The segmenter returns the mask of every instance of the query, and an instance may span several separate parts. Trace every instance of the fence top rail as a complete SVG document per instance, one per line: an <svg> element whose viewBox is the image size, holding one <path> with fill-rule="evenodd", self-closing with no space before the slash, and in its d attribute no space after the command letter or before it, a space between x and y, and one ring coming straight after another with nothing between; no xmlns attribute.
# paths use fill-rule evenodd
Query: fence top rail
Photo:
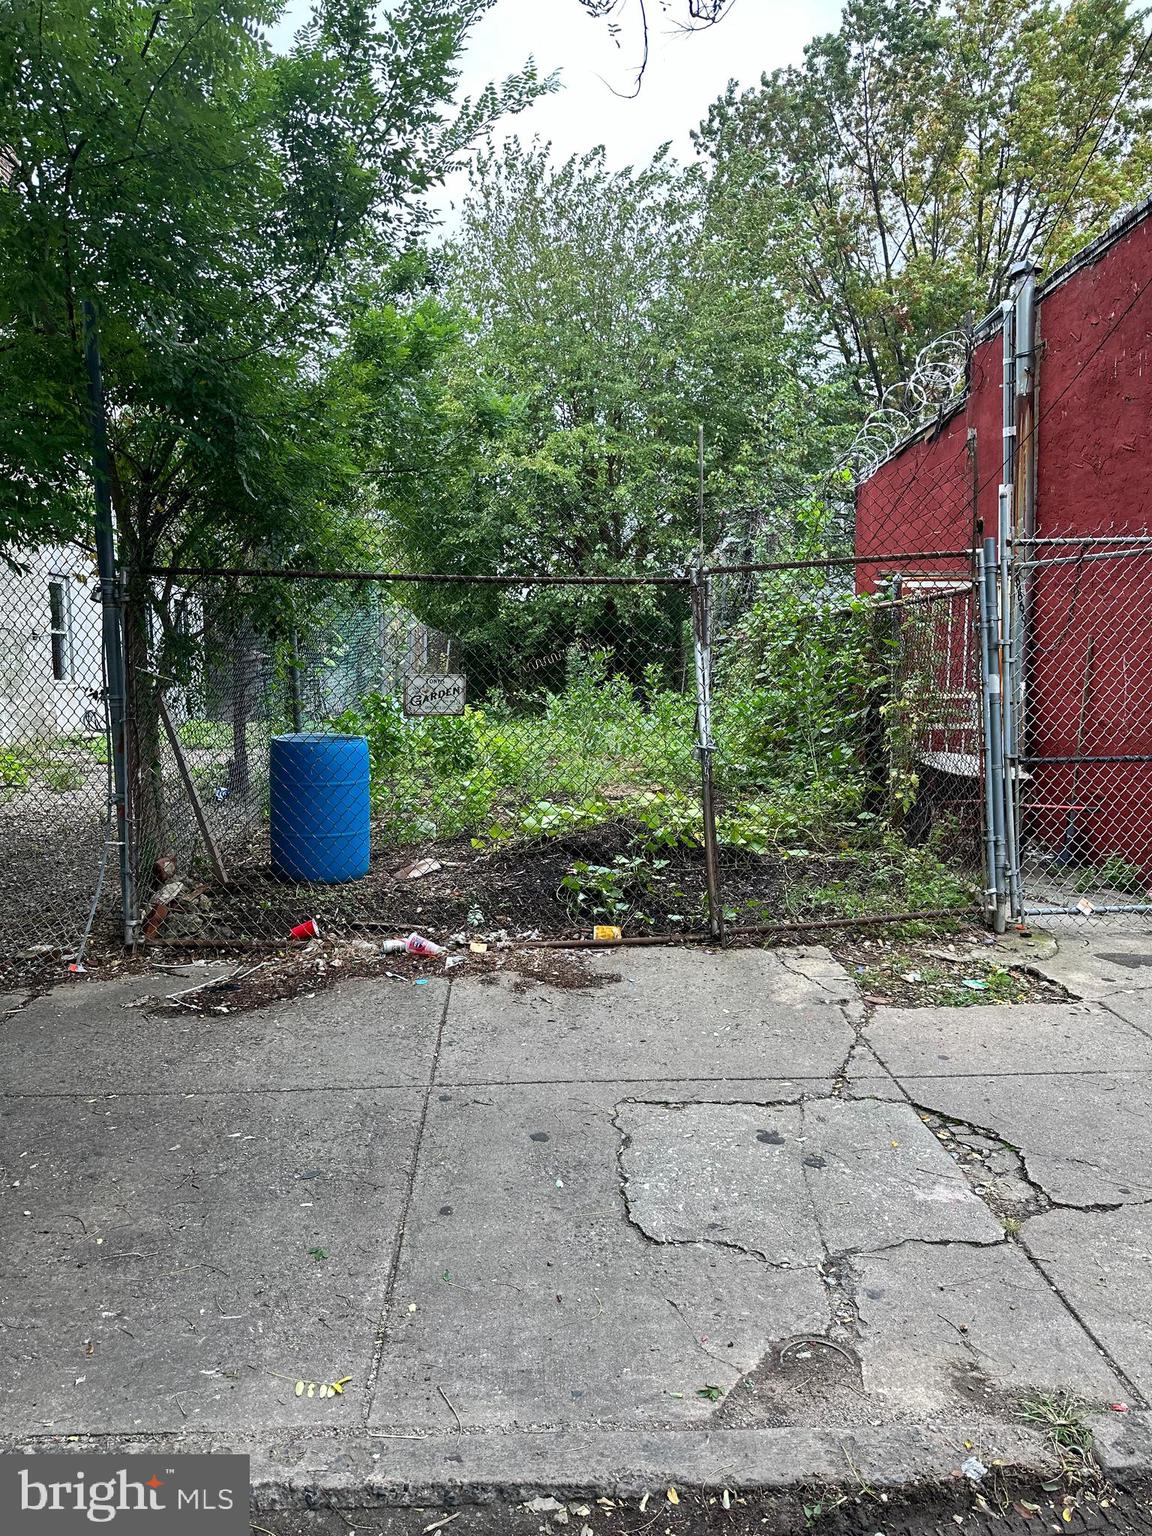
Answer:
<svg viewBox="0 0 1152 1536"><path fill-rule="evenodd" d="M568 586L653 585L684 586L691 581L691 572L620 575L557 575L528 573L512 575L412 572L397 572L201 566L158 566L141 569L140 574L148 578L265 579L376 583L385 584L425 583L521 586ZM973 559L973 548L962 549L917 551L710 566L703 567L706 575L745 574L796 570L851 569L860 566L918 561Z"/></svg>
<svg viewBox="0 0 1152 1536"><path fill-rule="evenodd" d="M375 583L384 584L462 584L514 586L601 586L620 585L643 586L654 585L687 586L689 576L665 574L638 575L566 576L529 574L505 575L327 570L308 570L281 568L191 567L154 567L141 570L140 575L153 578L264 579Z"/></svg>
<svg viewBox="0 0 1152 1536"><path fill-rule="evenodd" d="M1152 534L1145 532L1131 534L1121 533L1109 535L1088 535L1067 533L1055 535L1035 536L1018 536L1013 539L1014 544L1029 546L1052 545L1105 545L1146 546L1152 544Z"/></svg>
<svg viewBox="0 0 1152 1536"><path fill-rule="evenodd" d="M1152 556L1152 544L1133 549L1081 550L1077 553L1051 557L1037 557L1016 561L1017 571L1031 572L1058 566L1081 566L1090 562L1109 561L1117 563L1139 559L1146 560Z"/></svg>
<svg viewBox="0 0 1152 1536"><path fill-rule="evenodd" d="M962 549L881 553L882 554L831 557L794 561L759 562L733 565L722 565L706 567L708 575L733 574L831 568L850 569L861 566L917 561L972 559L976 556L973 548Z"/></svg>

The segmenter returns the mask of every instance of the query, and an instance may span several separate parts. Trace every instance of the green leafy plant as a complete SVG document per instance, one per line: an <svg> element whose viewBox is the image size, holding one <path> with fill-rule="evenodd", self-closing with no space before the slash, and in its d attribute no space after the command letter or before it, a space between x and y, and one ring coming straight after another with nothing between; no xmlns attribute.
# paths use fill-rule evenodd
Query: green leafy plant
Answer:
<svg viewBox="0 0 1152 1536"><path fill-rule="evenodd" d="M63 793L82 788L88 780L81 765L66 761L48 761L41 770L41 776L46 787L56 793Z"/></svg>
<svg viewBox="0 0 1152 1536"><path fill-rule="evenodd" d="M1070 1486L1077 1487L1087 1483L1100 1481L1102 1474L1095 1456L1093 1431L1085 1416L1086 1406L1068 1393L1054 1393L1022 1399L1016 1411L1022 1420L1038 1427L1047 1439L1059 1463L1061 1479Z"/></svg>
<svg viewBox="0 0 1152 1536"><path fill-rule="evenodd" d="M561 889L570 893L570 904L577 915L611 918L614 922L629 917L640 922L650 922L649 918L637 909L637 905L651 890L655 877L666 865L667 861L638 855L617 855L609 866L576 860L561 881Z"/></svg>
<svg viewBox="0 0 1152 1536"><path fill-rule="evenodd" d="M1149 880L1138 866L1119 855L1112 855L1099 866L1082 871L1076 879L1075 888L1078 893L1085 893L1104 888L1135 895L1145 893L1149 887Z"/></svg>
<svg viewBox="0 0 1152 1536"><path fill-rule="evenodd" d="M0 791L25 789L30 781L31 773L28 759L21 753L11 748L2 748L0 752Z"/></svg>

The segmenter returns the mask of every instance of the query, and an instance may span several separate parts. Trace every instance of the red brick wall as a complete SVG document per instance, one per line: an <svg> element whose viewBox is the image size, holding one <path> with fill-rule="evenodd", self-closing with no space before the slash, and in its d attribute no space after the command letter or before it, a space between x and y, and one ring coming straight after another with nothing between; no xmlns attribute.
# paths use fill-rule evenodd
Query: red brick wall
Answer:
<svg viewBox="0 0 1152 1536"><path fill-rule="evenodd" d="M1098 257L1052 288L1038 303L1037 534L1144 533L1152 528L1152 217L1145 217ZM1030 732L1025 751L1034 757L1152 752L1152 555L1041 569L1034 579L1028 677ZM976 505L989 533L994 531L1002 449L1001 338L996 334L975 349L967 401L934 437L913 444L882 466L857 492L857 551L862 554L963 547L972 541L974 489L965 451L969 430L975 430ZM1024 841L1098 863L1116 853L1152 874L1152 765L1037 766L1026 797L1031 806ZM883 567L861 568L860 589L872 590ZM1043 550L1047 556L1072 554L1068 546Z"/></svg>

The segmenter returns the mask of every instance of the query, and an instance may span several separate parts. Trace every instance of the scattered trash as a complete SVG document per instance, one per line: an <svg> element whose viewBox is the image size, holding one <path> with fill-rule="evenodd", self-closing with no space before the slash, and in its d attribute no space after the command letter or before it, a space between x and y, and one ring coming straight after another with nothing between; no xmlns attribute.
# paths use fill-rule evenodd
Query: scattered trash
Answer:
<svg viewBox="0 0 1152 1536"><path fill-rule="evenodd" d="M923 980L921 971L913 970L901 974L901 979L910 983L917 983Z"/></svg>
<svg viewBox="0 0 1152 1536"><path fill-rule="evenodd" d="M980 991L987 990L989 985L986 981L970 978L963 978L961 984L968 989Z"/></svg>
<svg viewBox="0 0 1152 1536"><path fill-rule="evenodd" d="M730 1492L726 1487L722 1492L721 1500L722 1506L725 1510L729 1510L731 1507L731 1497Z"/></svg>
<svg viewBox="0 0 1152 1536"><path fill-rule="evenodd" d="M674 1487L670 1486L667 1490L666 1496L669 1503L673 1505L678 1505L680 1501L678 1492Z"/></svg>
<svg viewBox="0 0 1152 1536"><path fill-rule="evenodd" d="M448 956L445 960L445 969L449 969L465 963L465 957L458 955L456 956Z"/></svg>
<svg viewBox="0 0 1152 1536"><path fill-rule="evenodd" d="M1129 1412L1129 1406L1122 1402L1116 1402L1109 1405L1111 1411L1122 1414Z"/></svg>
<svg viewBox="0 0 1152 1536"><path fill-rule="evenodd" d="M344 1395L344 1388L353 1379L349 1376L345 1376L332 1382L318 1383L299 1379L295 1382L294 1391L297 1397L306 1396L310 1398L317 1396L324 1398Z"/></svg>
<svg viewBox="0 0 1152 1536"><path fill-rule="evenodd" d="M444 948L416 932L412 932L404 942L404 948L411 954L428 957L433 957L442 955L446 952Z"/></svg>
<svg viewBox="0 0 1152 1536"><path fill-rule="evenodd" d="M309 1255L313 1257L318 1262L322 1262L328 1259L329 1255L329 1250L321 1247L315 1247L308 1250Z"/></svg>
<svg viewBox="0 0 1152 1536"><path fill-rule="evenodd" d="M429 978L425 977L422 977L415 980L414 985L419 986L426 986L430 984Z"/></svg>
<svg viewBox="0 0 1152 1536"><path fill-rule="evenodd" d="M428 1536L428 1533L437 1531L459 1518L461 1512L458 1511L423 1527L424 1536Z"/></svg>
<svg viewBox="0 0 1152 1536"><path fill-rule="evenodd" d="M441 870L443 866L440 862L432 858L424 858L398 871L395 878L413 880Z"/></svg>
<svg viewBox="0 0 1152 1536"><path fill-rule="evenodd" d="M1096 910L1092 902L1085 898L1081 898L1076 904L1077 909L1085 916L1091 916Z"/></svg>
<svg viewBox="0 0 1152 1536"><path fill-rule="evenodd" d="M988 1473L988 1467L975 1455L969 1455L961 1465L962 1474L971 1482L978 1485Z"/></svg>
<svg viewBox="0 0 1152 1536"><path fill-rule="evenodd" d="M405 952L407 948L407 942L405 939L395 938L382 941L379 946L379 953L386 954Z"/></svg>
<svg viewBox="0 0 1152 1536"><path fill-rule="evenodd" d="M184 891L185 881L178 879L170 879L153 896L150 908L145 918L142 932L145 939L154 938L169 915L172 905Z"/></svg>
<svg viewBox="0 0 1152 1536"><path fill-rule="evenodd" d="M556 1499L550 1496L538 1496L525 1503L524 1507L528 1513L540 1515L553 1514L564 1510L564 1506Z"/></svg>
<svg viewBox="0 0 1152 1536"><path fill-rule="evenodd" d="M471 940L468 946L471 953L478 954L484 954L488 952L488 944L480 940Z"/></svg>
<svg viewBox="0 0 1152 1536"><path fill-rule="evenodd" d="M593 938L595 942L618 942L622 940L622 931L617 925L594 925Z"/></svg>
<svg viewBox="0 0 1152 1536"><path fill-rule="evenodd" d="M311 918L293 927L290 931L290 935L293 940L301 942L311 939L317 939L321 937L320 928L315 918Z"/></svg>

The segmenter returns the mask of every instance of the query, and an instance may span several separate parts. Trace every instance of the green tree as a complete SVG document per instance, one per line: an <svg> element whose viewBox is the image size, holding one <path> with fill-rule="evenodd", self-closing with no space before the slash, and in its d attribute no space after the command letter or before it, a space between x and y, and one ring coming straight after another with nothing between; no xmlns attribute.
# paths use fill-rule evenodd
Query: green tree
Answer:
<svg viewBox="0 0 1152 1536"><path fill-rule="evenodd" d="M765 229L785 219L795 236L761 245L763 269L782 283L794 307L820 327L866 400L905 377L924 343L989 308L1003 295L1012 265L1024 260L1057 264L1146 186L1152 163L1152 59L1144 12L1123 0L892 0L849 0L839 32L813 40L801 66L776 70L750 91L731 85L699 131L698 142L731 204L762 206Z"/></svg>
<svg viewBox="0 0 1152 1536"><path fill-rule="evenodd" d="M354 558L374 538L375 510L362 494L358 381L371 356L374 412L404 401L417 355L397 330L419 331L419 312L402 323L379 274L423 231L423 195L500 112L519 108L541 88L532 66L453 110L458 58L470 28L493 0L399 0L378 23L364 0L321 0L285 55L272 53L263 31L282 11L280 0L194 0L175 8L132 0L44 5L6 0L0 32L0 551L43 539L84 538L91 512L81 305L91 298L99 314L109 420L110 484L121 557L129 572L125 616L126 657L134 680L136 813L145 851L163 844L155 677L178 676L190 645L179 618L197 607L141 574L164 562L320 564ZM253 647L236 644L237 760L243 759L243 687ZM338 345L351 326L365 349L359 373L333 361ZM208 624L245 597L240 588L200 604ZM255 603L238 634L270 622Z"/></svg>
<svg viewBox="0 0 1152 1536"><path fill-rule="evenodd" d="M0 208L0 543L77 533L87 515L81 301L90 297L99 309L108 396L113 498L122 550L137 565L206 548L275 546L282 555L323 525L344 470L317 402L316 369L343 326L349 286L390 261L422 229L422 195L498 113L522 106L539 89L532 66L451 112L459 54L471 26L492 0L401 0L378 24L362 0L322 0L286 55L273 54L262 33L283 8L277 0L193 0L178 9L125 0L93 6L70 0L49 7L7 0L0 25L0 138L4 166Z"/></svg>
<svg viewBox="0 0 1152 1536"><path fill-rule="evenodd" d="M825 452L826 423L812 429L823 387L811 367L811 338L788 323L779 296L742 255L741 232L711 200L702 169L679 167L662 152L647 168L610 171L601 148L553 167L546 146L512 143L480 160L457 238L443 254L448 292L460 314L474 316L446 374L437 425L437 473L410 502L389 504L390 534L407 568L485 574L632 574L683 568L698 544L696 435L703 422L707 439L706 544L745 528L751 509L788 507ZM640 600L623 590L575 605L570 592L528 605L516 598L445 589L425 615L453 633L485 634L492 647L516 630L518 645L554 653L582 627L619 631L621 609ZM668 639L657 623L643 647Z"/></svg>

